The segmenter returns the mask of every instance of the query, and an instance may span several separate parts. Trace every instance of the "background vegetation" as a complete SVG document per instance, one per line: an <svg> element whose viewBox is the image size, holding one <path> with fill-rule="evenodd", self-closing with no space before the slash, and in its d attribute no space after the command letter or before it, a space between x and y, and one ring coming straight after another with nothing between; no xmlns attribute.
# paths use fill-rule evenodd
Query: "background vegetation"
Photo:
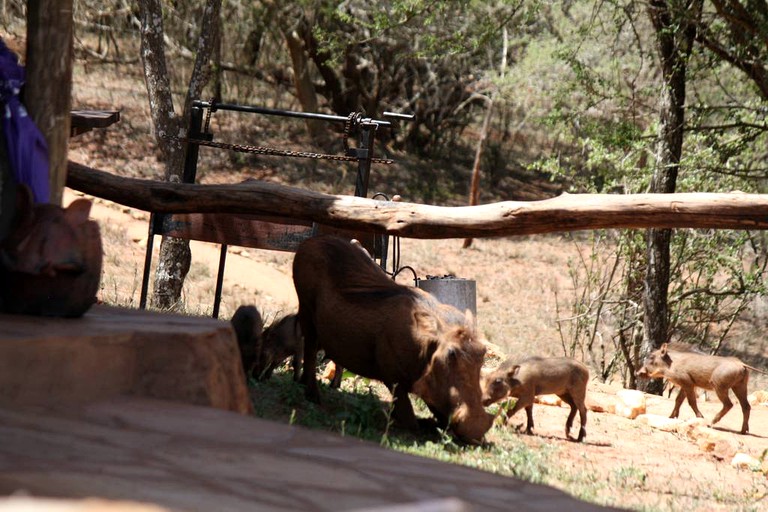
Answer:
<svg viewBox="0 0 768 512"><path fill-rule="evenodd" d="M154 2L147 0L75 0L75 72L94 78L110 72L122 88L104 87L105 96L82 108L119 108L138 95L144 103L148 94L118 80L148 75L141 50L148 11L161 7L168 93L182 118L203 35L213 34L201 99L348 115L352 111L379 118L387 111L414 114L414 119L378 133L377 153L398 160L396 165L378 167L372 177L371 190L402 194L408 201L448 205L467 204L473 166L480 170L479 202L542 199L565 191L621 194L655 191L669 169L674 169L673 191L765 192L768 12L765 1L656 1L392 0L385 2L298 0L293 2L220 0ZM555 295L561 353L583 359L597 377L635 387L634 371L648 346L646 297L648 293L648 234L640 231L607 231L569 235L574 255L569 264L570 287L543 284L537 294ZM668 283L663 314L664 339L686 341L712 352L736 354L757 367L763 364L759 355L751 359L734 340L734 330L759 332L766 327L766 238L759 232L677 230L669 235ZM496 444L486 448L458 447L445 435L419 443L405 435L390 435L387 408L366 383L356 381L320 412L300 400L301 390L281 374L276 381L254 387L262 415L359 436L396 447L538 481L575 481L574 476L552 468L557 449L530 449L505 429L493 429ZM268 179L330 192L350 193L351 174L334 162L284 159L278 163L256 154L203 151L199 179L208 183L246 178ZM340 131L331 127L216 112L210 123L220 141L339 153L342 149ZM161 138L149 139L144 134L159 126L148 105L119 122L120 144L100 143L96 133L93 166L105 161L127 176L167 177L171 158ZM24 1L7 0L0 5L4 31L23 40ZM483 333L490 339L514 338L518 354L538 340L506 325ZM644 490L648 472L630 465L611 476L618 484ZM591 500L596 487L588 473L569 490ZM681 153L670 161L663 142L676 128ZM487 257L533 259L532 254L510 254L488 244ZM502 275L482 275L498 290L516 285ZM670 106L676 99L683 122L668 130ZM728 496L719 500L728 507L752 503L750 496ZM612 502L604 494L594 501ZM217 8L212 24L210 6Z"/></svg>
<svg viewBox="0 0 768 512"><path fill-rule="evenodd" d="M481 172L479 201L544 198L563 190L614 193L657 191L763 191L766 171L766 41L768 37L768 10L764 1L500 1L394 1L372 4L354 1L243 2L210 0L205 4L179 1L162 3L164 50L168 57L169 83L179 106L205 36L217 23L204 24L211 12L219 12L218 38L211 38L211 68L203 95L227 102L346 115L353 111L380 118L385 111L414 114L414 119L378 134L380 152L398 158L400 170L385 169L372 187L387 186L413 201L446 204L466 202L472 164ZM691 342L709 351L725 351L728 332L737 318L754 313L763 299L766 250L762 233L677 230L658 243L653 233L611 231L579 237L581 258L571 267L575 295L559 298L564 318L560 330L567 353L589 353L604 378L620 372L628 386L636 386L633 373L645 351L669 339ZM76 1L76 55L87 65L136 65L148 11L161 5L141 0ZM340 133L332 127L216 114L213 123L222 140L296 148L308 145L322 152L340 152ZM321 181L337 192L348 182L335 164L322 162L289 164L277 179L306 187ZM250 169L263 167L263 156L226 152L200 168ZM660 243L661 258L664 269L648 267L649 251ZM23 14L21 2L9 2L5 9L5 19Z"/></svg>

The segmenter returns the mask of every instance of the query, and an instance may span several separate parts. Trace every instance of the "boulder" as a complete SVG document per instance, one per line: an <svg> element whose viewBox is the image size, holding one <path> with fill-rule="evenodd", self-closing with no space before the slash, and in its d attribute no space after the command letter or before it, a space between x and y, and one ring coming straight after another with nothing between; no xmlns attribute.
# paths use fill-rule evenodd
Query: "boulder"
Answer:
<svg viewBox="0 0 768 512"><path fill-rule="evenodd" d="M230 323L214 319L95 305L80 318L59 318L0 314L3 336L0 345L0 406L55 405L90 402L125 394L163 399L213 407L247 414L252 410L237 342Z"/></svg>
<svg viewBox="0 0 768 512"><path fill-rule="evenodd" d="M587 397L585 405L591 411L601 413L607 413L614 414L616 407L616 400L614 396L607 395L600 393L590 393Z"/></svg>
<svg viewBox="0 0 768 512"><path fill-rule="evenodd" d="M710 453L719 460L727 460L732 459L739 449L739 443L733 439L732 435L701 425L691 427L687 432L688 437L696 443L700 450Z"/></svg>
<svg viewBox="0 0 768 512"><path fill-rule="evenodd" d="M617 400L615 408L615 414L631 419L634 419L641 414L646 413L646 402L645 395L641 391L628 389L622 389L617 392L616 396Z"/></svg>
<svg viewBox="0 0 768 512"><path fill-rule="evenodd" d="M757 459L750 455L743 453L738 452L734 455L731 461L732 466L738 469L745 469L753 471L759 471L761 467L761 462Z"/></svg>
<svg viewBox="0 0 768 512"><path fill-rule="evenodd" d="M747 398L749 403L753 406L758 405L768 405L768 391L764 390L758 390L750 394L749 394Z"/></svg>
<svg viewBox="0 0 768 512"><path fill-rule="evenodd" d="M554 394L547 394L543 395L538 395L534 398L534 402L538 404L553 406L558 406L558 407L563 405L562 399L558 396Z"/></svg>
<svg viewBox="0 0 768 512"><path fill-rule="evenodd" d="M637 421L656 429L668 432L676 432L682 422L681 420L653 414L641 414L636 417Z"/></svg>

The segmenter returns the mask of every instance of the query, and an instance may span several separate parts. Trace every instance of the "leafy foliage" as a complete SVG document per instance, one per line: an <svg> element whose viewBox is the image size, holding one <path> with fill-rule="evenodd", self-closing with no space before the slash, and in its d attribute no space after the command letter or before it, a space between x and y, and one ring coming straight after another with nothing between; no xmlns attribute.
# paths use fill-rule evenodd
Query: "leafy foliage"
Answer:
<svg viewBox="0 0 768 512"><path fill-rule="evenodd" d="M465 189L454 185L466 177L461 168L478 126L485 96L493 95L495 115L482 167L492 187L484 197L497 200L513 169L524 179L551 179L580 192L641 193L649 190L656 162L655 143L661 129L659 97L661 75L657 44L647 4L627 0L551 2L512 0L395 0L374 4L359 1L317 0L241 2L222 1L222 14L227 22L217 60L223 96L243 102L295 108L295 70L287 48L287 35L297 33L310 64L307 72L321 110L342 114L359 111L378 116L385 110L417 114L414 122L401 124L394 135L381 134L388 147L430 157L432 165L413 165L417 170L397 184L416 200L450 202ZM689 12L677 10L698 3L666 2L683 25L696 28L695 43L687 60L687 95L683 150L676 186L678 192L765 191L768 112L766 107L765 38L766 3L762 0L725 2L712 0ZM560 297L563 317L560 328L565 353L585 356L605 379L617 371L631 384L633 367L638 363L642 324L646 241L643 232L600 232L577 238L583 255L571 267L574 297ZM732 324L764 291L765 239L753 233L679 230L672 239L669 294L669 336L721 350ZM136 41L136 7L121 0L76 2L77 31L97 38L77 37L79 55L128 61L123 41ZM193 2L164 2L168 51L177 58L172 69L176 85L191 64L189 54L199 33L200 7ZM299 172L310 175L317 170L308 165ZM14 13L19 3L11 2L9 12Z"/></svg>

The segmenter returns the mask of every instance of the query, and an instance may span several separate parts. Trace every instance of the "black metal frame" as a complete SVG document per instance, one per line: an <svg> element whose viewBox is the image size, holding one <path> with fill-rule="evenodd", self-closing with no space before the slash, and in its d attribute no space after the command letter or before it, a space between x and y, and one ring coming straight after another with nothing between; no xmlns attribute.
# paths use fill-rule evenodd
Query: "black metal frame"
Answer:
<svg viewBox="0 0 768 512"><path fill-rule="evenodd" d="M335 115L279 110L255 106L241 105L197 100L193 102L188 133L189 142L187 145L182 179L183 183L195 183L198 163L199 147L193 140L213 141L213 134L203 129L204 110L208 108L209 114L218 110L223 110L286 117L300 118L347 124L351 118ZM347 149L347 156L354 157L358 164L355 186L355 196L362 197L367 196L376 130L379 126L390 127L391 122L360 117L355 122L355 127L359 132L359 147ZM167 214L151 212L149 221L148 236L139 307L143 310L146 306L154 240L154 235L163 233L162 228ZM218 318L222 292L224 271L226 262L227 244L221 244L221 248L212 317ZM388 240L385 235L375 239L376 253L381 255L379 264L385 269L388 249ZM386 116L411 118L407 116L386 112Z"/></svg>

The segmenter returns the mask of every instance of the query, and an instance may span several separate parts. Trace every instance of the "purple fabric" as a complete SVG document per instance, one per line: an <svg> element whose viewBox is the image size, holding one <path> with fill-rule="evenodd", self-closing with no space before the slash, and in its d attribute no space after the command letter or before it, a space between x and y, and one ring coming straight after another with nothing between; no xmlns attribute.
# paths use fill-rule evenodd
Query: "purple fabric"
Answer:
<svg viewBox="0 0 768 512"><path fill-rule="evenodd" d="M2 109L2 128L11 169L17 182L27 184L31 189L36 203L46 203L50 202L48 148L45 139L28 114L19 97L20 90L25 80L24 68L19 65L16 55L7 48L4 42L0 37L0 101Z"/></svg>

